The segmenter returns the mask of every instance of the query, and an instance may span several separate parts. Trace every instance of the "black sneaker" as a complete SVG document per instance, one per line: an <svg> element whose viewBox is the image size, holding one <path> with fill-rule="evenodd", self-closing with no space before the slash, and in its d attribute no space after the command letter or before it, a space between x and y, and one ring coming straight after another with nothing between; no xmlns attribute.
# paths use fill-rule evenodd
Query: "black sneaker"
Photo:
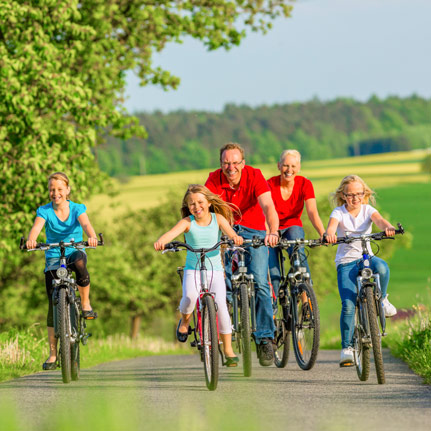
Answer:
<svg viewBox="0 0 431 431"><path fill-rule="evenodd" d="M257 351L259 359L259 362L261 366L269 366L273 364L274 360L274 353L273 349L272 340L269 338L263 338L260 343L260 344L257 345Z"/></svg>

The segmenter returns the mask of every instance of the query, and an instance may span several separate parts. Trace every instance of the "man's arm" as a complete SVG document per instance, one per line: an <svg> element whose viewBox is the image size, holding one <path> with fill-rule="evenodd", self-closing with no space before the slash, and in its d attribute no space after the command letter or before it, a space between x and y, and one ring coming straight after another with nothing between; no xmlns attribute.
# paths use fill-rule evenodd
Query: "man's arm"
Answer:
<svg viewBox="0 0 431 431"><path fill-rule="evenodd" d="M278 231L279 227L279 218L277 213L271 196L271 192L269 191L258 196L258 202L262 209L264 213L267 226L269 230L265 238L265 244L267 245L274 246L278 243L279 237Z"/></svg>

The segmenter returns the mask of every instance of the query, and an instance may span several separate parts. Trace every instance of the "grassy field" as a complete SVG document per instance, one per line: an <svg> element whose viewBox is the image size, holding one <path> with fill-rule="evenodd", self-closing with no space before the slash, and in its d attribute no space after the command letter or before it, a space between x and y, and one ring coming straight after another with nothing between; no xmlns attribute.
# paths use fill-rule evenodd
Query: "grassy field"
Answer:
<svg viewBox="0 0 431 431"><path fill-rule="evenodd" d="M388 187L404 183L423 183L427 182L427 176L420 172L420 164L427 151L414 151L410 152L391 153L358 157L309 162L303 161L301 173L313 181L316 193L320 196L327 195L335 189L343 176L354 173L365 177L371 187L375 188ZM201 170L155 175L131 177L127 183L114 182L114 188L118 194L112 198L107 195L97 195L86 204L92 213L103 214L103 217L109 220L129 210L136 210L156 206L164 200L168 192L174 192L182 196L188 184L195 183L204 183L208 176L209 170ZM278 171L275 164L258 166L266 178L277 175Z"/></svg>

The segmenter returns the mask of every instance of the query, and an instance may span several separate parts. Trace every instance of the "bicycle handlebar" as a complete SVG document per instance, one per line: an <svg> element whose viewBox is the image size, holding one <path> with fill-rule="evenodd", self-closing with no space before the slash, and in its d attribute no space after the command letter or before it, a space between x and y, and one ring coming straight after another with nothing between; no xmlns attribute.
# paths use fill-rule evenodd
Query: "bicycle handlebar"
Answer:
<svg viewBox="0 0 431 431"><path fill-rule="evenodd" d="M220 239L213 247L209 248L196 248L196 249L192 247L188 244L183 242L177 241L173 241L169 243L165 244L165 247L162 253L171 252L176 252L181 250L179 249L186 249L192 252L196 253L205 254L213 251L223 244L233 244L233 241L225 238Z"/></svg>
<svg viewBox="0 0 431 431"><path fill-rule="evenodd" d="M88 245L88 241L83 241L77 242L73 241L69 242L50 243L51 244L45 243L37 243L35 248L27 249L26 242L25 238L21 236L19 249L23 250L32 251L40 250L43 251L48 250L53 248L64 247L73 247L78 249L81 248L95 248ZM103 233L98 233L100 240L98 240L98 246L103 246L104 244Z"/></svg>
<svg viewBox="0 0 431 431"><path fill-rule="evenodd" d="M351 236L339 237L335 243L332 243L332 245L335 245L343 243L350 243L356 241L364 241L369 242L374 240L395 239L395 238L391 236L387 236L385 232L381 231L376 233L367 234L363 234L358 236ZM395 234L402 234L406 233L401 223L397 223L398 228L395 232ZM330 244L325 241L322 244ZM324 239L325 240L325 236Z"/></svg>
<svg viewBox="0 0 431 431"><path fill-rule="evenodd" d="M314 239L308 240L299 238L297 239L290 240L282 238L280 238L279 242L276 247L284 248L288 248L295 245L305 245L310 247L310 248L319 246L323 245L320 239Z"/></svg>

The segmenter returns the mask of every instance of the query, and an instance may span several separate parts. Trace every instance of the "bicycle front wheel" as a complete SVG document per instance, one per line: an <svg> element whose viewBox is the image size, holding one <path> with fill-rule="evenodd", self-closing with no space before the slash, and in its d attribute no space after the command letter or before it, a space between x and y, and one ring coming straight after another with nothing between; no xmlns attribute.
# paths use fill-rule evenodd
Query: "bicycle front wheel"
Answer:
<svg viewBox="0 0 431 431"><path fill-rule="evenodd" d="M370 364L370 348L369 344L363 342L366 337L365 329L367 326L367 322L363 322L360 316L359 304L357 304L355 312L355 324L353 341L354 347L354 356L356 369L358 377L361 381L365 381L369 378ZM366 309L366 303L363 303L363 305Z"/></svg>
<svg viewBox="0 0 431 431"><path fill-rule="evenodd" d="M240 289L240 334L241 338L243 366L243 373L245 377L250 377L252 373L251 345L250 313L249 308L248 288L247 284L241 284Z"/></svg>
<svg viewBox="0 0 431 431"><path fill-rule="evenodd" d="M297 295L294 295L291 300L292 311L292 335L294 351L299 367L304 370L309 370L314 366L318 353L320 338L320 317L316 298L311 285L307 283L303 283L299 287Z"/></svg>
<svg viewBox="0 0 431 431"><path fill-rule="evenodd" d="M286 298L279 298L278 305L277 313L275 317L275 328L274 345L273 343L274 351L274 361L275 365L279 368L283 368L287 365L290 347L290 330L289 307L289 303L287 303ZM282 301L286 301L283 305Z"/></svg>
<svg viewBox="0 0 431 431"><path fill-rule="evenodd" d="M60 352L61 364L62 378L64 383L69 383L71 380L71 331L70 308L65 288L60 288L59 292L57 309L58 317L59 330Z"/></svg>
<svg viewBox="0 0 431 431"><path fill-rule="evenodd" d="M207 388L210 390L215 390L218 382L219 362L218 337L215 305L214 300L210 295L206 295L203 299L202 322L202 344L205 375Z"/></svg>
<svg viewBox="0 0 431 431"><path fill-rule="evenodd" d="M75 381L79 379L80 373L80 336L82 327L81 316L79 308L77 303L70 307L71 311L71 326L74 340L71 346L71 378Z"/></svg>
<svg viewBox="0 0 431 431"><path fill-rule="evenodd" d="M366 286L366 297L370 332L372 344L374 361L376 369L378 384L385 384L385 375L383 361L381 342L381 336L379 328L374 295L372 286Z"/></svg>

